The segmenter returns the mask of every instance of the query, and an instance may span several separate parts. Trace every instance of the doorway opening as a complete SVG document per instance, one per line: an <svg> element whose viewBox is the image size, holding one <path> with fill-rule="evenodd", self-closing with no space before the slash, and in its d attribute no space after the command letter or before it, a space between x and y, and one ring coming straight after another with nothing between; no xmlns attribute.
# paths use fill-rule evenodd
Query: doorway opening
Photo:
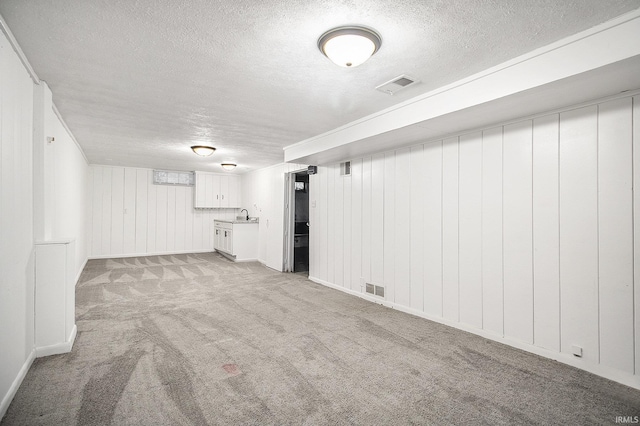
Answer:
<svg viewBox="0 0 640 426"><path fill-rule="evenodd" d="M288 173L286 181L285 212L285 257L284 268L285 272L303 273L308 275L309 267L309 231L310 227L309 218L309 176L307 170Z"/></svg>

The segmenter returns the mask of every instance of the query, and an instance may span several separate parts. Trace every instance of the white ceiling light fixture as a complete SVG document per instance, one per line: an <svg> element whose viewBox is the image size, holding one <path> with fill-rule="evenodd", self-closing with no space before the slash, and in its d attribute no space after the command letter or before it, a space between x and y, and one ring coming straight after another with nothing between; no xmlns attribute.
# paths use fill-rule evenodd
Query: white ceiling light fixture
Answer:
<svg viewBox="0 0 640 426"><path fill-rule="evenodd" d="M234 169L237 165L233 163L222 163L221 165L223 169L229 171Z"/></svg>
<svg viewBox="0 0 640 426"><path fill-rule="evenodd" d="M359 26L345 26L332 29L323 34L318 41L318 46L321 52L337 65L343 67L348 67L353 68L363 63L379 50L382 42L380 35L371 29Z"/></svg>
<svg viewBox="0 0 640 426"><path fill-rule="evenodd" d="M217 149L215 148L210 146L194 145L196 146L191 146L191 148L195 154L202 156L208 156L212 154Z"/></svg>

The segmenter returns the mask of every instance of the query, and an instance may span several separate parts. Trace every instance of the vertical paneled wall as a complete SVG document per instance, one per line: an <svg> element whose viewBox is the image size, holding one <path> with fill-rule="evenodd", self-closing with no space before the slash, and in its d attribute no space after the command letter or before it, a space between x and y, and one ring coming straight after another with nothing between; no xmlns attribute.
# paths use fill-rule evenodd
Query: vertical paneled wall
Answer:
<svg viewBox="0 0 640 426"><path fill-rule="evenodd" d="M23 376L19 376L22 368L28 366L28 359L33 350L34 334L34 262L32 153L33 133L33 82L4 34L0 32L0 366L0 417L4 414Z"/></svg>
<svg viewBox="0 0 640 426"><path fill-rule="evenodd" d="M88 257L87 237L88 213L89 167L81 151L58 118L55 117L51 135L55 135L55 141L49 148L53 149L50 165L54 176L51 196L53 200L52 205L52 211L45 210L45 214L53 215L52 238L73 238L75 242L75 273L78 278Z"/></svg>
<svg viewBox="0 0 640 426"><path fill-rule="evenodd" d="M237 209L193 209L193 187L181 186L157 185L152 184L152 169L100 166L90 166L90 257L105 257L194 252L213 251L213 220L218 219L232 220L236 217Z"/></svg>
<svg viewBox="0 0 640 426"><path fill-rule="evenodd" d="M638 195L633 193L634 165L640 170L638 148L638 98L625 97L447 139L352 160L352 176L341 176L338 165L324 166L311 181L311 278L363 294L365 281L385 287L385 301L404 309L487 335L541 353L555 353L578 365L595 366L610 375L631 377L640 372L638 284L634 284L634 242L638 245ZM583 359L573 358L573 345L583 349Z"/></svg>

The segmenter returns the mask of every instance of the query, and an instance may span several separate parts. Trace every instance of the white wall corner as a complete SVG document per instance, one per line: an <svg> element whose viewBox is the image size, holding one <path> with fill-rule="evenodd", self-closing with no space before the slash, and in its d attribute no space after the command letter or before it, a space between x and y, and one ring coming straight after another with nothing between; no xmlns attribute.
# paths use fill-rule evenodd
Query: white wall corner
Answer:
<svg viewBox="0 0 640 426"><path fill-rule="evenodd" d="M28 356L9 389L5 395L4 395L0 404L0 419L2 419L6 413L8 409L10 404L18 390L31 366L36 357L36 351L37 350L33 349Z"/></svg>

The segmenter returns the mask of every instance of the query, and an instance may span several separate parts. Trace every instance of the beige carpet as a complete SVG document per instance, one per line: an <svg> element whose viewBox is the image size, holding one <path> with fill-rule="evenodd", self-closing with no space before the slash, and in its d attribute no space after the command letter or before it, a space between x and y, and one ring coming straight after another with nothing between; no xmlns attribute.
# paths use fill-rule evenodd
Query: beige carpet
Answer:
<svg viewBox="0 0 640 426"><path fill-rule="evenodd" d="M640 415L640 392L597 376L472 335L377 305L313 283L299 275L276 273L257 263L232 263L214 253L89 261L77 289L77 339L72 353L35 360L1 425L212 425L219 424L290 425L517 424L564 425L615 424L615 417Z"/></svg>

